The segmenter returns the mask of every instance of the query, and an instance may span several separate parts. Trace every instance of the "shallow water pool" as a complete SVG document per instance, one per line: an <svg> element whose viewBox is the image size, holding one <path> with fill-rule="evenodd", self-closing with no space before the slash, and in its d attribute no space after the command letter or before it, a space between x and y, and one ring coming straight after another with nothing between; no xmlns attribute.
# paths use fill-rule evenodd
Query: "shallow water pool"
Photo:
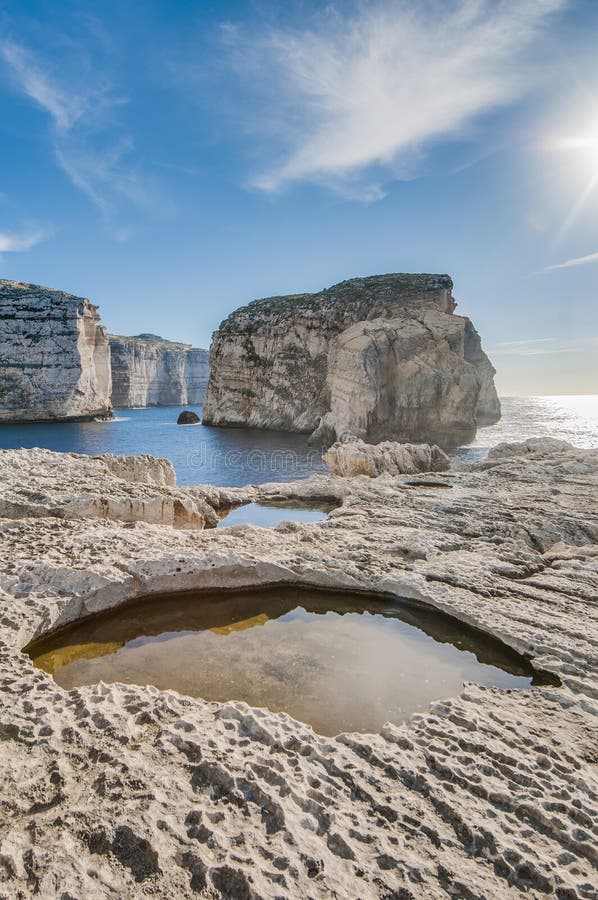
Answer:
<svg viewBox="0 0 598 900"><path fill-rule="evenodd" d="M274 527L281 521L295 521L308 523L326 519L330 511L334 508L335 504L309 504L298 501L285 501L268 503L262 502L249 503L235 508L224 514L218 523L220 527L225 527L242 524L251 524L266 527Z"/></svg>
<svg viewBox="0 0 598 900"><path fill-rule="evenodd" d="M496 640L441 613L404 602L374 596L284 587L237 592L200 592L166 595L136 602L84 621L25 649L38 666L51 674L66 689L101 681L147 684L214 701L243 700L250 705L288 713L325 735L347 731L376 732L387 720L398 724L416 712L425 710L432 701L460 693L464 680L520 690L553 678L537 673L526 658Z"/></svg>

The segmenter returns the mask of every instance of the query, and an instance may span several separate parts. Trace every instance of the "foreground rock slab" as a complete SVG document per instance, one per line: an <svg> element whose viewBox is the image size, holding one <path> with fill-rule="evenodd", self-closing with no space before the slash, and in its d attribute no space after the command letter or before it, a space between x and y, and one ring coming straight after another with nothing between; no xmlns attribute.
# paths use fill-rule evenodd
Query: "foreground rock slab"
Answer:
<svg viewBox="0 0 598 900"><path fill-rule="evenodd" d="M16 518L23 517L90 518L111 519L126 523L145 522L184 528L200 529L217 525L217 516L213 507L205 501L200 491L189 492L176 487L176 476L171 461L148 456L126 457L107 454L93 458L72 453L58 454L48 450L35 448L31 450L0 450L0 470L3 476L3 487L0 497L0 516Z"/></svg>
<svg viewBox="0 0 598 900"><path fill-rule="evenodd" d="M212 493L214 501L329 496L343 501L327 521L309 525L287 522L272 530L246 526L214 530L179 530L160 524L40 515L36 499L16 517L6 508L0 523L1 561L0 620L0 897L14 897L397 898L590 898L596 895L598 796L595 731L598 702L598 569L597 452L536 447L511 448L468 470L450 473L451 491L413 484L413 476L314 477L302 482ZM79 617L148 594L178 589L250 586L285 582L372 590L423 600L533 656L537 667L558 674L563 686L514 692L472 685L401 726L386 725L379 734L324 738L290 717L250 708L241 702L209 703L146 687L100 684L65 692L20 651L29 640ZM38 457L38 482L48 484L68 457ZM4 482L18 463L5 456L0 469Z"/></svg>

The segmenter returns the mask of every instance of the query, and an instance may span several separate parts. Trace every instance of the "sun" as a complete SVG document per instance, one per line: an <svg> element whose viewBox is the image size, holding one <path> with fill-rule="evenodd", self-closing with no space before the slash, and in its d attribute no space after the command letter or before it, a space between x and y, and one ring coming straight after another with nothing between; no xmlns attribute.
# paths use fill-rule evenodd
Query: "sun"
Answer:
<svg viewBox="0 0 598 900"><path fill-rule="evenodd" d="M589 127L577 121L577 126L562 131L544 143L544 147L552 154L560 158L560 176L555 183L559 185L564 196L569 196L572 204L559 229L559 237L563 236L573 225L578 218L598 194L598 118L591 116ZM570 194L574 191L574 199Z"/></svg>
<svg viewBox="0 0 598 900"><path fill-rule="evenodd" d="M574 135L561 138L555 141L553 145L555 149L565 151L570 151L578 153L580 157L586 158L598 170L598 125L594 130L583 134Z"/></svg>

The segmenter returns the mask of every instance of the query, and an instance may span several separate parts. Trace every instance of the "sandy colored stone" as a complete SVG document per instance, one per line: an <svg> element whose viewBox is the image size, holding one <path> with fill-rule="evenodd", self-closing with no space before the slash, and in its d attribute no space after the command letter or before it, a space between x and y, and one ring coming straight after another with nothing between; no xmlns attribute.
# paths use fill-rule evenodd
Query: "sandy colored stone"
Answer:
<svg viewBox="0 0 598 900"><path fill-rule="evenodd" d="M32 515L0 519L0 786L0 897L184 898L448 898L593 898L596 884L598 780L596 776L598 525L598 452L584 453L584 471L568 471L567 452L535 454L513 450L492 461L450 474L451 490L413 484L413 476L319 476L300 482L222 492L241 500L290 496L335 496L343 501L326 522L281 524L273 530L241 525L230 529L178 531L163 525L41 516L33 500ZM250 708L241 702L207 703L148 687L102 683L65 692L20 651L29 640L88 613L117 606L128 599L167 590L249 586L275 583L358 588L418 599L498 637L562 679L562 686L512 691L466 684L459 697L447 698L402 726L387 725L377 734L324 738L288 716ZM51 474L70 460L51 453L43 463Z"/></svg>
<svg viewBox="0 0 598 900"><path fill-rule="evenodd" d="M3 481L0 496L0 516L13 517L101 518L130 523L140 521L183 528L215 527L218 517L198 490L191 494L175 486L176 478L171 461L147 456L121 457L108 454L93 458L72 453L58 454L48 450L35 448L31 450L0 450L0 469Z"/></svg>
<svg viewBox="0 0 598 900"><path fill-rule="evenodd" d="M144 334L131 337L109 335L112 361L112 398L114 407L142 407L160 405L195 405L203 402L209 375L208 351L188 344L173 342L151 334Z"/></svg>
<svg viewBox="0 0 598 900"><path fill-rule="evenodd" d="M411 445L388 441L373 445L360 441L350 441L348 442L337 442L328 449L323 458L333 474L344 476L367 475L374 477L386 472L392 475L447 471L450 467L450 459L438 446L426 444Z"/></svg>
<svg viewBox="0 0 598 900"><path fill-rule="evenodd" d="M98 308L85 298L35 285L0 279L0 422L27 422L82 420L111 416L111 380L109 343L105 328L99 324Z"/></svg>
<svg viewBox="0 0 598 900"><path fill-rule="evenodd" d="M493 381L494 369L481 348L480 338L469 319L454 314L456 303L452 295L452 281L448 275L395 274L351 279L320 292L258 300L233 312L214 334L210 351L211 374L203 412L204 425L239 425L312 433L312 442L329 445L347 434L374 443L384 440L437 443L450 446L473 439L478 424L489 424L500 419L500 406Z"/></svg>

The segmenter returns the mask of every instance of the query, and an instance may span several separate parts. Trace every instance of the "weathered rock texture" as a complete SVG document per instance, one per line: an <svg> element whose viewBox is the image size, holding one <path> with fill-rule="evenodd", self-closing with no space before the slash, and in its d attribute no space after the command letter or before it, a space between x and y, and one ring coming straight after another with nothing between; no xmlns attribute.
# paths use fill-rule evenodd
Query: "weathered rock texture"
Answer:
<svg viewBox="0 0 598 900"><path fill-rule="evenodd" d="M372 898L499 900L588 900L596 895L598 796L595 731L598 693L598 512L592 501L598 488L598 453L534 446L506 451L466 471L450 473L451 488L414 486L412 476L339 478L321 475L302 482L236 490L243 499L334 496L344 501L327 521L311 524L283 523L273 530L251 527L182 532L160 525L103 520L39 518L35 495L19 517L0 520L0 895L4 897L183 898ZM323 738L292 718L235 702L209 703L149 687L102 683L65 692L20 651L29 640L89 613L113 607L133 597L176 590L257 585L274 582L365 589L422 600L488 632L534 658L535 666L559 674L564 686L511 691L472 684L401 726L387 725L377 734ZM0 458L0 476L11 483L19 474L16 455ZM39 476L49 487L60 456L43 476L48 460L40 460Z"/></svg>
<svg viewBox="0 0 598 900"><path fill-rule="evenodd" d="M208 351L187 344L172 342L151 334L142 334L133 337L109 336L112 356L112 399L114 407L134 407L201 404L204 398L209 376Z"/></svg>
<svg viewBox="0 0 598 900"><path fill-rule="evenodd" d="M494 370L481 347L480 339L469 319L453 314L452 280L446 275L409 275L401 274L352 279L318 293L258 300L232 313L214 334L210 351L211 374L203 414L204 425L241 425L313 433L313 440L328 444L348 433L373 443L383 440L414 441L453 445L472 439L478 424L488 424L500 418L500 407L493 381Z"/></svg>
<svg viewBox="0 0 598 900"><path fill-rule="evenodd" d="M196 488L193 493L177 488L174 469L169 460L144 456L130 457L107 454L93 458L72 453L59 454L38 448L30 450L0 450L0 469L4 474L0 504L0 516L12 517L101 518L130 523L140 521L183 528L199 529L216 526L218 519L213 507L204 500L201 490Z"/></svg>
<svg viewBox="0 0 598 900"><path fill-rule="evenodd" d="M88 299L34 285L0 279L0 422L28 422L82 420L111 416L111 383L109 342L95 306Z"/></svg>
<svg viewBox="0 0 598 900"><path fill-rule="evenodd" d="M373 445L358 440L350 442L337 442L328 449L323 458L333 474L344 476L367 475L374 477L386 472L392 475L447 471L450 467L450 459L438 446L426 444L411 445L388 441Z"/></svg>

